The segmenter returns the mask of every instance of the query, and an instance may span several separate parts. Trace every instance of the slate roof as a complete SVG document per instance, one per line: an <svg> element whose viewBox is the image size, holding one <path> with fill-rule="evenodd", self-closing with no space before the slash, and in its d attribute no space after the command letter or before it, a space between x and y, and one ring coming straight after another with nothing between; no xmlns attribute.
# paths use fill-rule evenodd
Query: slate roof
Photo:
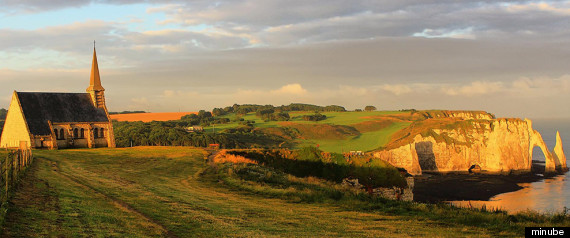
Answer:
<svg viewBox="0 0 570 238"><path fill-rule="evenodd" d="M31 134L36 135L51 135L48 120L55 122L108 122L108 118L103 108L96 108L93 104L89 93L54 93L32 92L17 92L20 103Z"/></svg>

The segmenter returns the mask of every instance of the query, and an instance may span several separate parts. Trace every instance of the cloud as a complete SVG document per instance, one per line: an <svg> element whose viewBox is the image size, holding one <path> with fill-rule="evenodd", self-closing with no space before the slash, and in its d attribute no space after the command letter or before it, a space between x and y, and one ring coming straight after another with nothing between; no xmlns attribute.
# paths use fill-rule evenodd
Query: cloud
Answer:
<svg viewBox="0 0 570 238"><path fill-rule="evenodd" d="M0 0L0 6L2 6L0 12L22 13L29 13L45 11L54 10L63 8L74 7L78 7L88 5L93 0L75 0L71 1L67 0L52 0L48 1L38 0Z"/></svg>
<svg viewBox="0 0 570 238"><path fill-rule="evenodd" d="M498 92L503 90L503 84L504 83L500 82L475 81L467 85L456 87L446 87L441 90L446 94L453 96L475 96L489 94Z"/></svg>
<svg viewBox="0 0 570 238"><path fill-rule="evenodd" d="M446 38L467 39L473 39L477 38L473 34L473 27L467 27L469 28L459 29L455 29L451 30L447 29L425 29L421 32L414 33L413 36L419 37L434 38Z"/></svg>
<svg viewBox="0 0 570 238"><path fill-rule="evenodd" d="M570 5L567 1L563 1L558 3L537 2L533 2L522 4L507 4L506 9L510 12L518 12L531 13L534 11L539 11L557 14L564 15L570 15Z"/></svg>
<svg viewBox="0 0 570 238"><path fill-rule="evenodd" d="M108 1L66 1L0 0L0 15L25 14L79 7L100 11L113 4L139 4L136 9L149 6L145 13L135 15L139 23L133 24L130 16L109 19L105 14L89 21L66 15L61 15L61 24L30 30L0 28L0 65L1 96L10 94L13 89L23 90L65 88L71 91L84 91L89 72L92 39L97 39L99 64L110 106L118 108L143 104L142 97L153 103L153 110L178 110L170 104L179 104L200 109L237 103L279 103L302 102L324 104L339 104L355 108L372 103L392 108L474 108L484 107L500 110L516 110L506 102L513 100L533 100L545 106L533 110L551 110L570 116L570 112L560 112L553 109L569 99L567 74L570 54L570 30L567 26L569 3L556 1L494 1L490 0L358 1L325 0L307 1L248 0L192 1L167 0L163 1L130 0Z"/></svg>
<svg viewBox="0 0 570 238"><path fill-rule="evenodd" d="M557 3L505 1L396 1L342 1L338 0L306 1L283 1L249 0L228 1L222 0L214 3L197 1L154 7L148 12L164 12L168 18L164 22L181 24L190 26L203 25L215 26L218 31L233 34L239 32L253 39L251 45L284 45L339 40L412 36L472 39L483 37L498 37L509 40L514 35L524 35L530 32L537 35L544 34L560 35L561 32L568 33L563 23L568 21L565 13L570 9L567 3Z"/></svg>
<svg viewBox="0 0 570 238"><path fill-rule="evenodd" d="M456 86L443 86L441 90L444 93L451 96L462 96L466 97L487 95L492 94L506 94L518 97L546 97L563 95L570 92L570 75L563 75L557 78L545 77L544 76L532 78L526 77L522 77L518 79L504 82L476 81L464 85Z"/></svg>
<svg viewBox="0 0 570 238"><path fill-rule="evenodd" d="M398 84L393 85L387 84L385 84L379 87L384 90L392 93L396 95L399 95L408 93L412 92L412 88L406 85Z"/></svg>
<svg viewBox="0 0 570 238"><path fill-rule="evenodd" d="M94 39L102 39L102 45L113 45L116 47L120 46L120 37L116 35L121 33L122 29L113 23L99 20L92 20L83 22L76 22L68 24L56 26L52 26L35 30L22 30L0 29L0 38L2 38L2 43L0 43L0 51L9 51L13 50L18 51L38 48L55 50L59 51L76 52L81 48L85 46L88 42L92 43ZM113 31L115 35L111 34Z"/></svg>
<svg viewBox="0 0 570 238"><path fill-rule="evenodd" d="M296 83L297 84L289 84L282 87L277 90L271 90L270 93L281 94L285 94L302 95L307 93L307 90L302 87L301 85Z"/></svg>
<svg viewBox="0 0 570 238"><path fill-rule="evenodd" d="M570 93L570 75L563 75L557 78L545 77L539 77L533 78L523 77L513 81L512 84L512 90L518 93L526 94L530 93L537 94L542 94L543 96L547 96L547 94L564 93Z"/></svg>

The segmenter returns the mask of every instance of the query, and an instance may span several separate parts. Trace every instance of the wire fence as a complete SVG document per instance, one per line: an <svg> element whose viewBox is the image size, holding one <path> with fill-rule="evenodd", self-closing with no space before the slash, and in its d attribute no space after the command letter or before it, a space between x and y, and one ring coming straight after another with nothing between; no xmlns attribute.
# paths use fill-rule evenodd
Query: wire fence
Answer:
<svg viewBox="0 0 570 238"><path fill-rule="evenodd" d="M22 174L31 164L33 160L33 157L31 149L16 149L12 150L9 150L5 158L0 158L0 201L3 207L8 200L11 192L17 184Z"/></svg>

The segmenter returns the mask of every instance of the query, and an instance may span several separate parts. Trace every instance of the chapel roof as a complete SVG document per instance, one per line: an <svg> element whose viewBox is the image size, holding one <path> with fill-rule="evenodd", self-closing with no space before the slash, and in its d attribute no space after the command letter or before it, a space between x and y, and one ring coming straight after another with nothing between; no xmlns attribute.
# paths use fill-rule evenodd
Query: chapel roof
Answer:
<svg viewBox="0 0 570 238"><path fill-rule="evenodd" d="M109 122L106 112L103 108L96 108L93 104L90 94L86 93L56 93L34 92L16 92L26 121L31 134L36 135L50 135L51 131L47 120L55 123L60 122Z"/></svg>

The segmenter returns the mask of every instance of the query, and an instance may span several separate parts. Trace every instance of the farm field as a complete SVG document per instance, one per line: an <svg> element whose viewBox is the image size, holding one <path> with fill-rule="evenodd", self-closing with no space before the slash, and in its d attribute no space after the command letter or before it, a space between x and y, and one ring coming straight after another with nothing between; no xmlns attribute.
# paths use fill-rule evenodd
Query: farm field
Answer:
<svg viewBox="0 0 570 238"><path fill-rule="evenodd" d="M368 151L380 148L390 141L391 135L400 130L405 128L411 124L411 121L399 120L391 120L391 116L406 115L410 112L390 111L373 111L369 112L325 112L320 113L327 116L326 120L316 122L312 121L306 121L302 119L303 115L307 115L314 114L314 112L290 112L291 120L285 122L281 121L265 121L256 116L255 113L249 113L241 117L246 121L254 121L254 127L259 128L294 127L306 132L304 137L295 139L297 143L296 148L300 148L306 146L317 146L324 151L341 153L351 151ZM346 126L356 127L359 132L357 135L340 133L330 130L334 130L337 128L323 126L323 125ZM208 132L221 131L225 129L235 128L240 125L236 122L225 124L219 124L203 128ZM389 123L384 126L374 128L374 124L379 124L389 121ZM235 113L222 116L228 118L233 119L236 117Z"/></svg>
<svg viewBox="0 0 570 238"><path fill-rule="evenodd" d="M144 121L142 122L158 121L179 120L182 116L190 114L196 114L196 112L166 112L164 113L139 113L117 114L111 114L110 117L112 120L123 121Z"/></svg>
<svg viewBox="0 0 570 238"><path fill-rule="evenodd" d="M201 178L200 174L207 166L203 158L208 155L204 150L185 147L136 147L121 149L87 149L79 150L35 151L35 162L22 181L22 186L15 194L2 231L2 237L74 237L81 236L110 237L204 237L221 236L244 237L310 236L315 237L389 237L412 236L438 236L442 237L475 236L482 237L508 233L499 233L475 226L463 225L459 223L434 220L422 216L389 214L371 209L358 209L340 204L295 202L259 195L227 186L222 183Z"/></svg>

